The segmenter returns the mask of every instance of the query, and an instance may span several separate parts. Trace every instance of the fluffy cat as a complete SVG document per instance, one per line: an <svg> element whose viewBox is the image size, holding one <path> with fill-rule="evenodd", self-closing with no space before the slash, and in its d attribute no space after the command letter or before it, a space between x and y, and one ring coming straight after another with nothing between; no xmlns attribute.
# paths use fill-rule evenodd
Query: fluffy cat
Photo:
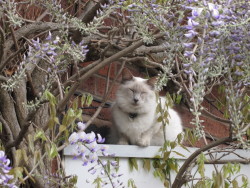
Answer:
<svg viewBox="0 0 250 188"><path fill-rule="evenodd" d="M157 119L160 115L156 113L157 101L156 93L154 89L154 85L156 81L155 77L148 80L133 76L128 69L124 69L122 75L122 82L116 93L116 100L112 108L112 114L113 122L118 139L118 144L130 144L142 146L155 145L163 145L164 141L164 138L162 122L157 122ZM182 132L182 125L181 120L177 112L170 108L168 108L169 118L168 116L169 124L165 126L165 130L166 139L170 141L174 141L178 134ZM165 98L161 97L160 96L161 104L165 104Z"/></svg>

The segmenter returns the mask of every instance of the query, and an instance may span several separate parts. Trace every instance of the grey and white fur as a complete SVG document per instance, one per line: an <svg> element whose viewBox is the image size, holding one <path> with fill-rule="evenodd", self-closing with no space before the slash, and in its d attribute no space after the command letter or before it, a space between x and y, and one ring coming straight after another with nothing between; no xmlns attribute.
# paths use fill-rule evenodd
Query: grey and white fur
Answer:
<svg viewBox="0 0 250 188"><path fill-rule="evenodd" d="M133 76L128 69L124 69L122 75L122 82L116 93L116 100L112 108L112 116L114 128L113 137L116 135L118 144L129 144L143 146L156 145L160 146L164 144L164 133L165 131L166 140L173 141L177 138L177 135L183 131L181 119L177 112L170 108L167 109L169 114L168 123L165 127L163 133L163 127L162 122L157 122L157 118L160 116L156 112L157 100L156 92L154 88L156 78L154 77L150 79L145 79L138 77ZM157 99L161 101L161 104L165 104L165 97L161 97Z"/></svg>

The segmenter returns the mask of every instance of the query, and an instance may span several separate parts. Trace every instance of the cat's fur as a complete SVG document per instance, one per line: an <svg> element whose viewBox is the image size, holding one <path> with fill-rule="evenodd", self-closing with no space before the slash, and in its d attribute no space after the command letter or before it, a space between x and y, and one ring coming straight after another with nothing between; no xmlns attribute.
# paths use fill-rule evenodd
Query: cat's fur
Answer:
<svg viewBox="0 0 250 188"><path fill-rule="evenodd" d="M147 79L143 79L139 77L135 77L126 69L124 69L122 75L122 82L116 94L116 99L115 103L112 108L113 123L115 126L118 137L118 144L130 144L142 146L155 145L163 145L164 141L163 128L162 123L156 121L160 114L156 114L157 101L154 86L156 78ZM166 139L170 141L174 141L178 134L182 132L182 125L181 120L177 112L170 108L168 109L169 115L169 124L165 126L165 131ZM161 104L165 104L165 98L160 97Z"/></svg>

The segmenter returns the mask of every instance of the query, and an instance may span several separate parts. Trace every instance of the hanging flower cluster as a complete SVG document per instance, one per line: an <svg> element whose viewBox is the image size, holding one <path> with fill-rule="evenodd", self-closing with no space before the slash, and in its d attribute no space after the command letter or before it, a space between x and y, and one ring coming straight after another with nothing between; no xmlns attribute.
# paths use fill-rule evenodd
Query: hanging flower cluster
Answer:
<svg viewBox="0 0 250 188"><path fill-rule="evenodd" d="M192 96L191 101L193 103L193 107L192 111L195 117L193 121L197 128L198 137L204 135L203 127L201 124L202 122L199 118L202 108L201 103L206 93L206 90L208 79L212 80L219 75L225 75L229 76L229 80L237 80L237 86L228 88L226 90L231 98L228 102L236 103L238 100L230 101L234 98L232 94L238 97L243 97L239 93L241 87L249 85L250 78L249 49L250 44L249 35L250 29L248 21L249 22L250 11L249 13L250 4L246 1L236 3L232 1L222 1L219 3L212 3L209 1L205 1L187 0L185 5L182 6L188 14L186 24L183 28L185 31L183 43L185 61L183 65L184 71L188 76L189 80L189 90ZM242 117L239 112L240 108L236 108L234 113L230 112L231 115L235 117L233 121L236 127L237 122L242 122ZM226 83L226 87L231 84ZM235 104L232 106L241 106L236 104ZM228 111L233 111L230 107Z"/></svg>
<svg viewBox="0 0 250 188"><path fill-rule="evenodd" d="M103 155L101 156L108 157L114 157L114 154L109 154L107 151L109 146L105 145L98 145L105 142L105 138L101 138L103 137L99 134L95 134L94 132L89 133L85 133L83 130L85 129L85 124L81 122L78 122L78 127L79 131L78 132L74 132L70 135L68 140L71 145L75 146L73 151L74 159L80 159L82 162L82 166L86 166L89 164L93 163L97 163L98 164L93 167L92 167L87 171L91 174L94 175L98 175L98 177L107 177L108 175L109 182L107 181L102 181L102 187L110 183L112 184L112 187L118 187L123 185L123 182L120 182L119 177L123 175L121 174L113 173L108 170L110 164L113 168L118 169L119 167L118 162L114 160L112 161L104 161L100 160L98 156ZM105 179L107 178L103 178L101 179ZM89 182L89 180L86 181Z"/></svg>
<svg viewBox="0 0 250 188"><path fill-rule="evenodd" d="M23 56L23 61L19 65L15 74L10 77L7 82L2 84L2 88L12 92L14 88L18 87L19 81L26 76L26 71L29 71L35 65L48 74L47 83L51 83L55 79L57 78L57 74L60 74L67 71L68 64L73 63L67 59L70 59L76 61L80 61L84 60L88 51L87 47L83 41L78 44L73 43L75 42L70 43L65 39L62 40L59 36L54 37L52 36L51 32L48 32L48 36L45 38L44 42L37 38L36 40L32 39L29 46L27 54ZM46 66L42 66L38 63L42 60L45 65ZM46 67L46 69L43 68Z"/></svg>
<svg viewBox="0 0 250 188"><path fill-rule="evenodd" d="M14 177L13 175L9 175L9 173L11 169L12 168L8 165L10 165L10 161L6 156L4 151L0 150L0 187L5 186L11 188L17 188L17 186L16 186L12 183L10 182L12 181Z"/></svg>

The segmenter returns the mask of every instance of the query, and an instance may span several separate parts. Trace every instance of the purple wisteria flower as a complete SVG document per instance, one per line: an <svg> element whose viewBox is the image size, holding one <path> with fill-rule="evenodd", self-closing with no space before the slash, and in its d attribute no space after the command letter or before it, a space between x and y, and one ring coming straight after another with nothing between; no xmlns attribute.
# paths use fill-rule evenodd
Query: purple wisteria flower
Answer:
<svg viewBox="0 0 250 188"><path fill-rule="evenodd" d="M9 173L11 169L11 167L9 167L10 163L10 160L8 159L7 158L4 151L0 150L0 187L2 187L17 188L17 186L16 186L12 183L10 182L13 180L14 176L9 174Z"/></svg>
<svg viewBox="0 0 250 188"><path fill-rule="evenodd" d="M74 146L72 153L74 157L74 159L78 159L81 160L82 166L86 166L92 163L96 163L87 171L91 174L94 175L99 174L99 175L112 177L112 179L118 178L122 175L120 174L112 173L106 171L107 166L108 165L112 166L115 170L119 167L117 161L113 161L109 162L105 160L106 161L101 161L101 159L99 159L99 156L109 157L113 157L115 155L111 155L106 151L108 150L108 146L104 145L99 145L99 143L104 143L105 139L99 134L95 134L94 132L86 133L82 130L81 130L83 126L85 129L85 124L81 122L78 122L77 125L79 129L79 132L74 132L69 136L68 140L70 144ZM114 185L113 182L109 182L113 185ZM91 182L88 179L87 182ZM107 182L104 184L108 184Z"/></svg>
<svg viewBox="0 0 250 188"><path fill-rule="evenodd" d="M215 4L211 3L208 3L208 7L211 12L213 18L218 19L220 18L220 14L218 8L219 10L219 6Z"/></svg>
<svg viewBox="0 0 250 188"><path fill-rule="evenodd" d="M86 124L83 123L83 122L79 122L77 123L78 129L82 131L86 129Z"/></svg>

